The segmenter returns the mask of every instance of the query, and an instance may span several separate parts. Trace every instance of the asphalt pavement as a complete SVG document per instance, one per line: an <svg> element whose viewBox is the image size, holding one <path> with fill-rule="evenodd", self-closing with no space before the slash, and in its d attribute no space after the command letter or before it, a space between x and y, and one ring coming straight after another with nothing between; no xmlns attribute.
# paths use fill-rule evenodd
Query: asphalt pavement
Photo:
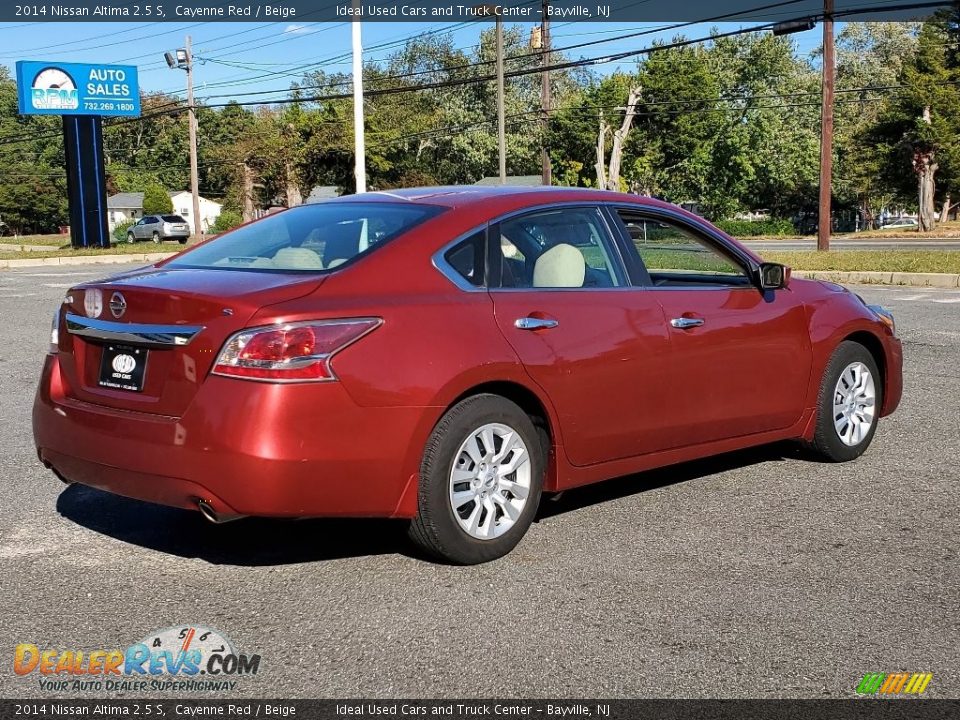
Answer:
<svg viewBox="0 0 960 720"><path fill-rule="evenodd" d="M0 271L0 470L0 697L83 697L85 692L41 690L36 672L23 678L11 672L13 649L19 642L63 650L123 649L161 627L195 624L218 628L244 653L262 655L258 674L237 678L235 697L298 697L851 697L864 672L933 672L928 697L960 697L960 587L958 567L960 492L960 291L863 286L857 292L894 310L905 346L905 392L900 412L882 421L871 449L857 462L833 466L803 460L790 445L778 445L610 481L546 502L526 539L510 556L491 564L466 568L433 564L414 553L398 521L244 521L213 527L195 513L144 504L76 486L67 488L37 462L32 442L30 411L52 314L69 285L122 268L61 268Z"/></svg>

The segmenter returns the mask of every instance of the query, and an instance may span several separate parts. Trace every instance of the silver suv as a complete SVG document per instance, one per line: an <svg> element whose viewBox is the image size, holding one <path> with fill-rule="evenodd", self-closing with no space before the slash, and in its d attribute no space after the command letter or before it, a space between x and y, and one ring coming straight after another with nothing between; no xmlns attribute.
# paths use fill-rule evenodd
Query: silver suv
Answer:
<svg viewBox="0 0 960 720"><path fill-rule="evenodd" d="M176 239L181 244L185 244L191 234L189 225L185 219L178 215L152 215L144 217L128 229L127 236L127 243L134 243L140 240L152 239L156 244L168 239Z"/></svg>

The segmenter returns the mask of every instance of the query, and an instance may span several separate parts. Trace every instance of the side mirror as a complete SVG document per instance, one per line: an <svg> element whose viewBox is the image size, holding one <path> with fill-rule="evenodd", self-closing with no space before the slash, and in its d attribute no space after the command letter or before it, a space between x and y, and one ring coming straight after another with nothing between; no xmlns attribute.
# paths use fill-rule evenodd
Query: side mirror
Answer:
<svg viewBox="0 0 960 720"><path fill-rule="evenodd" d="M790 276L790 269L782 264L765 262L760 264L758 271L758 283L761 290L779 289L788 287Z"/></svg>

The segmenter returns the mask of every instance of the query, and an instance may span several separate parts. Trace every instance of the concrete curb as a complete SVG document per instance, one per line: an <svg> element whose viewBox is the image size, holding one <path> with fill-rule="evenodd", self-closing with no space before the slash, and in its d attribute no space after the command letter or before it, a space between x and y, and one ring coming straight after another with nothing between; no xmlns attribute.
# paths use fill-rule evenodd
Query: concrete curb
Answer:
<svg viewBox="0 0 960 720"><path fill-rule="evenodd" d="M960 274L934 273L916 273L853 271L812 271L794 270L792 274L799 277L829 281L844 284L875 284L909 286L913 287L956 288L960 287Z"/></svg>
<svg viewBox="0 0 960 720"><path fill-rule="evenodd" d="M28 267L75 265L117 264L138 262L147 263L154 263L178 254L177 252L165 253L126 254L118 255L92 255L86 256L82 255L44 258L29 258L5 260L0 260L0 269L8 269Z"/></svg>

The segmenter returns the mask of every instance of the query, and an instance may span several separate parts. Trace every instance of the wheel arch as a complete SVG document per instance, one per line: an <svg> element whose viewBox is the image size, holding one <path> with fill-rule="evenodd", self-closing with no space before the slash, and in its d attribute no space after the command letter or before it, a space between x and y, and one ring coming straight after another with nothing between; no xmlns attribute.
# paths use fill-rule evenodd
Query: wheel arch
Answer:
<svg viewBox="0 0 960 720"><path fill-rule="evenodd" d="M506 398L517 405L530 417L541 436L541 442L547 463L544 485L544 490L549 491L556 489L558 480L557 458L559 451L559 435L555 422L544 400L530 388L515 381L498 380L480 383L463 391L444 409L444 413L452 407L466 398L481 394L491 394Z"/></svg>
<svg viewBox="0 0 960 720"><path fill-rule="evenodd" d="M882 341L874 334L865 330L860 330L849 334L841 341L847 341L854 342L861 345L870 353L876 364L881 376L881 382L884 389L884 393L883 402L886 403L887 375L887 360L886 355Z"/></svg>

